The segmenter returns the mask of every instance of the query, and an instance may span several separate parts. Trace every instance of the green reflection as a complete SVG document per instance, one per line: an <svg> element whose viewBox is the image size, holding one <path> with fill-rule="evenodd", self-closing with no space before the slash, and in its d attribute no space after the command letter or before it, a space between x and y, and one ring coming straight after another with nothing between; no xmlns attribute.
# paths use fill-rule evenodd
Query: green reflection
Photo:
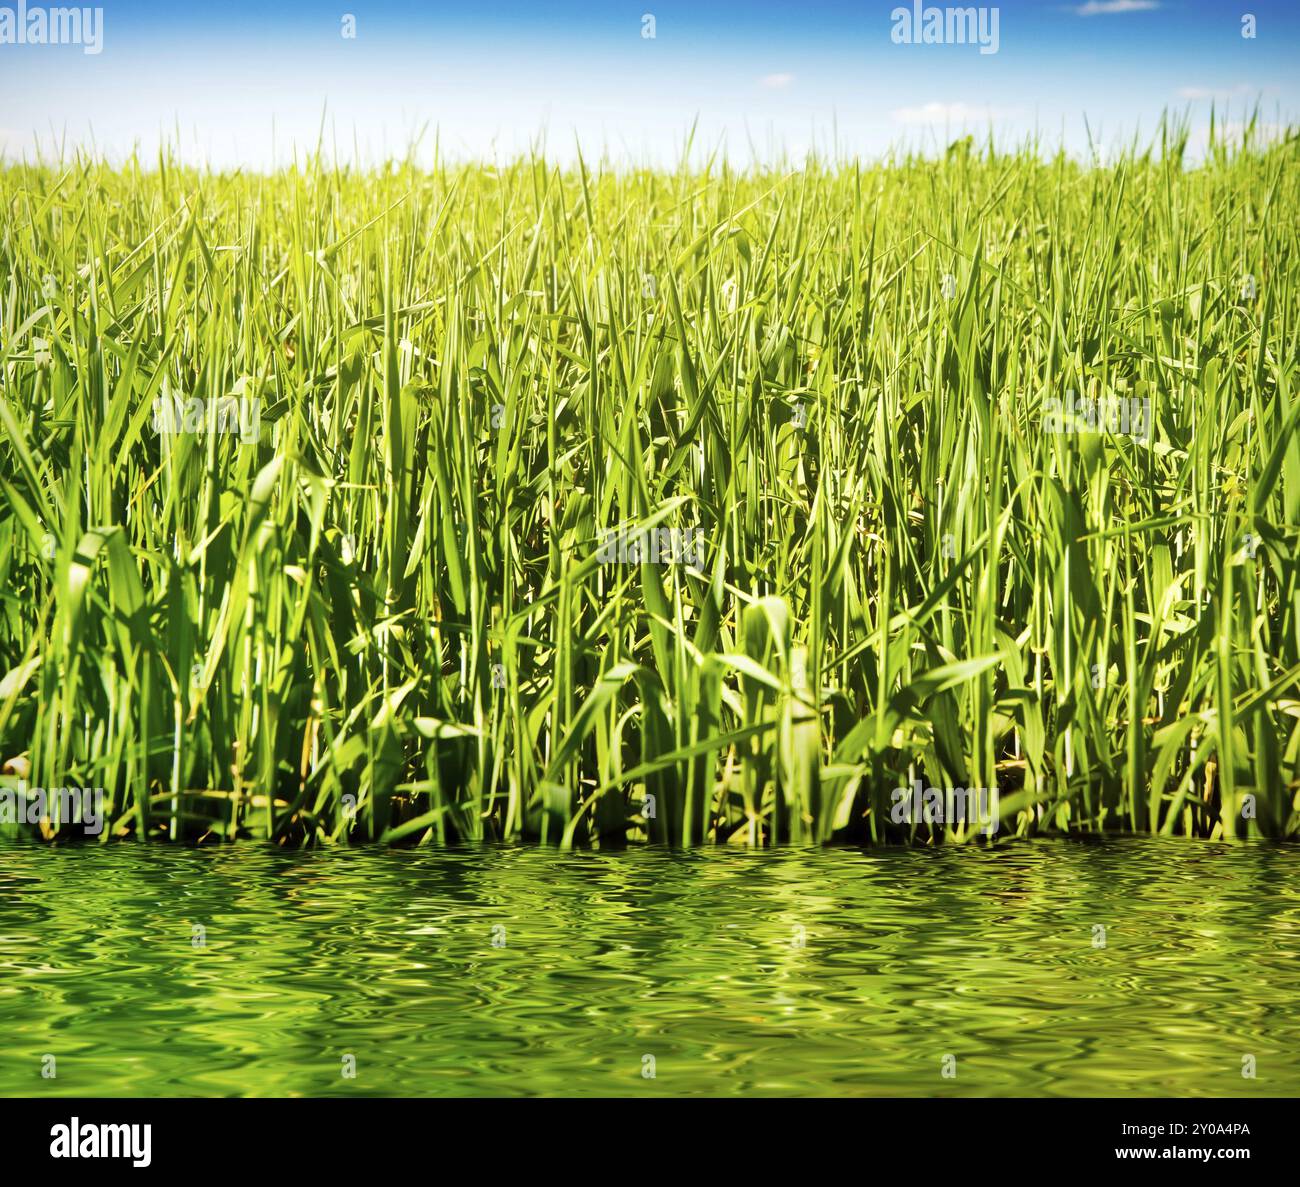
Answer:
<svg viewBox="0 0 1300 1187"><path fill-rule="evenodd" d="M560 852L538 848L283 853L244 845L204 850L128 845L73 849L10 845L0 851L0 1092L12 1095L754 1095L758 1094L969 1095L1288 1095L1300 1090L1299 854L1294 848L1129 839L1115 842L1040 841L982 849ZM956 1078L940 1076L944 1055L956 1056ZM56 1077L42 1078L43 1056L54 1055ZM1256 1079L1242 1078L1245 1055L1256 1059ZM355 1079L341 1075L347 1055L356 1059Z"/></svg>

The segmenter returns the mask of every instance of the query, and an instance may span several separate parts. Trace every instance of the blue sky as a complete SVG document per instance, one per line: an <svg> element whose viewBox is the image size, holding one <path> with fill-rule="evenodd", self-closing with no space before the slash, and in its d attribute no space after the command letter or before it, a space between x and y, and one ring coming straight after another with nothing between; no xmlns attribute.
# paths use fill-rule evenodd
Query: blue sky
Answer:
<svg viewBox="0 0 1300 1187"><path fill-rule="evenodd" d="M219 166L265 167L317 142L324 112L326 143L370 163L404 151L422 127L426 157L437 135L445 155L508 159L544 133L550 156L567 161L578 139L587 155L659 164L674 161L692 121L698 119L697 145L722 145L737 164L817 147L870 157L901 143L930 148L969 130L1014 143L1037 128L1045 143L1082 151L1088 143L1084 116L1103 146L1152 129L1162 109L1189 110L1197 127L1205 127L1212 102L1236 121L1258 100L1268 125L1294 123L1300 110L1300 6L1297 0L1008 0L998 5L998 52L984 55L974 45L898 45L890 37L898 2L566 0L556 3L480 0L454 5L432 0L297 0L191 5L153 0L104 0L103 50L88 56L79 47L0 44L0 150L12 158L61 140L122 157L136 145L152 156L161 138L178 142L185 157ZM1242 13L1255 15L1257 37L1242 38ZM645 13L654 14L654 39L641 36ZM342 37L346 13L355 16L356 38Z"/></svg>

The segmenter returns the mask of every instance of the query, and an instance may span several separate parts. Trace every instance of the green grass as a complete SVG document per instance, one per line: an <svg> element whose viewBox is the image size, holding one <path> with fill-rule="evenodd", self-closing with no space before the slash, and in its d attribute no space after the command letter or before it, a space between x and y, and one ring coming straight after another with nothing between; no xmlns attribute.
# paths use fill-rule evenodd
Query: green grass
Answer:
<svg viewBox="0 0 1300 1187"><path fill-rule="evenodd" d="M31 786L102 786L111 802L109 836L419 843L522 837L566 844L964 840L970 830L890 821L890 790L911 783L1000 789L1002 836L1054 830L1281 837L1300 833L1300 393L1297 388L1299 141L1216 143L1203 165L1185 166L1186 129L1169 123L1157 144L1101 166L955 144L940 159L738 173L720 165L660 174L544 164L352 171L315 162L269 176L201 174L163 160L114 168L88 159L0 169L0 757ZM260 439L154 431L153 402L160 394L261 399ZM1046 431L1044 402L1072 391L1149 401L1152 435ZM601 531L635 523L703 531L703 566L600 563Z"/></svg>

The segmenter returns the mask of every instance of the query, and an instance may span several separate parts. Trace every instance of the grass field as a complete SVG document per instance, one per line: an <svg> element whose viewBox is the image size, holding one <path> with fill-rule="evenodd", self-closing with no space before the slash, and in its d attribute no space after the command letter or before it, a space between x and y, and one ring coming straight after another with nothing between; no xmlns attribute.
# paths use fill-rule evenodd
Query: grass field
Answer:
<svg viewBox="0 0 1300 1187"><path fill-rule="evenodd" d="M895 819L895 787L997 789L999 836L1111 830L1224 837L1300 834L1300 255L1298 140L1219 142L1196 168L1184 163L1187 130L1170 123L1156 142L1101 166L959 141L935 158L738 173L719 164L663 173L518 164L355 171L314 162L269 176L205 174L162 162L11 165L0 172L0 752L10 788L104 788L110 837L275 838L289 844L532 838L563 844L968 840L974 825ZM54 819L7 828L71 836L73 823Z"/></svg>

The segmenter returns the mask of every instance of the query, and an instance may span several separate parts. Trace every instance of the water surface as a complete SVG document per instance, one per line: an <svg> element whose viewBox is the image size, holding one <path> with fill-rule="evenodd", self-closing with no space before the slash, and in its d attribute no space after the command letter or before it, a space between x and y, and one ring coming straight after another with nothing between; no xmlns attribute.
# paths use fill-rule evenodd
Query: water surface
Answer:
<svg viewBox="0 0 1300 1187"><path fill-rule="evenodd" d="M288 853L247 844L201 850L131 844L96 847L0 845L0 1093L10 1095L1041 1095L1284 1095L1300 1093L1300 848L1128 839L1085 843L1042 839L993 849L564 853L538 848ZM1243 1078L1243 1056L1254 1056L1257 1078Z"/></svg>

